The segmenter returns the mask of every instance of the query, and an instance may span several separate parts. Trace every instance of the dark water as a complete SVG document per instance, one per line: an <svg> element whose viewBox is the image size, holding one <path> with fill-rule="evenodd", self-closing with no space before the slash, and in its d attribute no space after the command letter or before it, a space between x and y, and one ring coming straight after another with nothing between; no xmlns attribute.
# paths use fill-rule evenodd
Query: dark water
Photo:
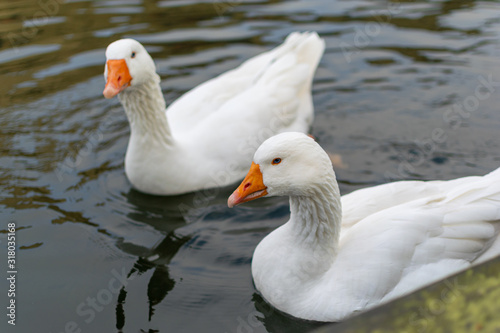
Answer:
<svg viewBox="0 0 500 333"><path fill-rule="evenodd" d="M150 1L146 0L100 1L29 0L0 2L0 87L0 189L1 225L0 278L1 332L305 332L317 326L278 314L255 293L249 269L253 248L266 234L289 218L286 198L273 198L228 210L225 203L233 187L173 197L153 197L131 190L122 166L129 133L127 120L117 99L105 100L102 96L105 46L121 37L133 37L145 44L157 63L166 100L170 102L191 88L257 54L277 45L293 30L315 30L325 39L327 48L316 75L313 90L316 115L312 132L327 150L341 155L347 167L337 171L342 192L399 179L446 179L488 172L500 166L500 1L346 1L333 0L295 1L222 0L208 1ZM16 223L16 327L7 323L8 290L7 251L8 223Z"/></svg>

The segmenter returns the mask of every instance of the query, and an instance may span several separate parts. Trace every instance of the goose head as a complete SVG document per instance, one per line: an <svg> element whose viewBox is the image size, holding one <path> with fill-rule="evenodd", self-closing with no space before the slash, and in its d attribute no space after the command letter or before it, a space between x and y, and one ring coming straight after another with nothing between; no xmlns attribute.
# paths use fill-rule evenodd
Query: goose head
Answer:
<svg viewBox="0 0 500 333"><path fill-rule="evenodd" d="M265 196L312 196L315 188L321 187L327 177L334 176L331 161L325 151L310 137L302 133L288 132L274 136L263 142L256 152L250 170L241 184L228 199L228 206L230 207Z"/></svg>
<svg viewBox="0 0 500 333"><path fill-rule="evenodd" d="M111 98L115 96L119 93L130 87L138 86L152 79L156 74L156 68L153 60L142 44L132 39L120 39L110 44L106 50L106 62L104 76L106 81L106 85L102 95L107 98Z"/></svg>

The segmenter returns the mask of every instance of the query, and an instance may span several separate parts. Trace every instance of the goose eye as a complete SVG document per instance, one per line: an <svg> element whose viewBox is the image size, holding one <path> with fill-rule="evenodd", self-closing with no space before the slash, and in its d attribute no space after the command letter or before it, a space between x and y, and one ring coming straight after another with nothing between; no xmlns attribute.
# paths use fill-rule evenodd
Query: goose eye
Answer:
<svg viewBox="0 0 500 333"><path fill-rule="evenodd" d="M272 165L276 165L280 163L281 163L281 158L276 158L272 161Z"/></svg>
<svg viewBox="0 0 500 333"><path fill-rule="evenodd" d="M135 58L136 54L136 52L132 52L131 57L131 58Z"/></svg>

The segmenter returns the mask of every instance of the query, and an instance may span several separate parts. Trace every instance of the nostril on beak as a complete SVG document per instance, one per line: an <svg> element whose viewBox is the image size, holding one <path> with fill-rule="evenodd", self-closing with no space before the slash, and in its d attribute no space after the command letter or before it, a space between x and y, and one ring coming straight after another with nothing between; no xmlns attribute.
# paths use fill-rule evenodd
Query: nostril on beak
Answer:
<svg viewBox="0 0 500 333"><path fill-rule="evenodd" d="M246 190L249 186L250 188L251 183L249 182L244 185L244 190Z"/></svg>

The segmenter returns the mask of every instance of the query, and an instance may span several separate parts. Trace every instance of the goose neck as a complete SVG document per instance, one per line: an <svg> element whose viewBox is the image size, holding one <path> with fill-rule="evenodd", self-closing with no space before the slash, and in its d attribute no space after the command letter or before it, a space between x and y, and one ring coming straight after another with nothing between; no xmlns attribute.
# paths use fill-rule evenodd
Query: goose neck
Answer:
<svg viewBox="0 0 500 333"><path fill-rule="evenodd" d="M147 141L155 141L167 144L172 144L173 140L172 136L165 112L166 106L164 98L159 84L160 80L159 76L155 74L152 79L140 85L130 87L119 94L119 98L125 110L131 129L131 137L147 139Z"/></svg>
<svg viewBox="0 0 500 333"><path fill-rule="evenodd" d="M341 225L341 203L339 190L336 180L334 179L328 179L310 189L307 194L300 196L290 196L291 224L297 243L304 247L308 248L315 252L323 252L332 259L338 247Z"/></svg>

